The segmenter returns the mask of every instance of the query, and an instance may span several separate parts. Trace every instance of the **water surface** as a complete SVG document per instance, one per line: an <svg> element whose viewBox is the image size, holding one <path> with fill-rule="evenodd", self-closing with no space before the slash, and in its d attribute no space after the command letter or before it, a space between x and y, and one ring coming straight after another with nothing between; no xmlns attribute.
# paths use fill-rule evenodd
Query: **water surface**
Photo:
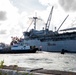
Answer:
<svg viewBox="0 0 76 75"><path fill-rule="evenodd" d="M36 68L42 68L55 70L70 71L76 72L76 54L74 53L67 53L63 54L57 53L41 52L36 52L38 53L31 53L25 54L27 53L21 54L0 54L0 61L3 60L4 60L4 64L7 65L15 65L16 64L21 67L25 67Z"/></svg>

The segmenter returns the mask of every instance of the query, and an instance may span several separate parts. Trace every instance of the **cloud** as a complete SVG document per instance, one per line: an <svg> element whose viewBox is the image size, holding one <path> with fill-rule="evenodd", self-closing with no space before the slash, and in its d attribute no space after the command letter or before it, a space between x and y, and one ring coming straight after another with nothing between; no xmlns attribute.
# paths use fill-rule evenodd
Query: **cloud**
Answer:
<svg viewBox="0 0 76 75"><path fill-rule="evenodd" d="M41 4L40 4L39 0L11 0L9 1L13 4L12 5L16 6L19 10L19 12L27 11L31 11L29 12L36 10L37 9L38 10L42 10L46 8L46 6L45 6Z"/></svg>
<svg viewBox="0 0 76 75"><path fill-rule="evenodd" d="M49 6L57 6L58 4L58 0L39 0L39 1L42 5Z"/></svg>
<svg viewBox="0 0 76 75"><path fill-rule="evenodd" d="M59 3L65 11L76 11L76 0L59 0Z"/></svg>
<svg viewBox="0 0 76 75"><path fill-rule="evenodd" d="M0 20L6 20L6 12L4 11L0 11Z"/></svg>
<svg viewBox="0 0 76 75"><path fill-rule="evenodd" d="M6 42L6 37L7 39L10 39L12 34L14 34L12 32L15 32L15 30L16 30L16 32L18 32L18 35L20 32L19 32L20 30L18 31L18 29L20 29L18 23L19 23L19 19L20 19L19 16L21 15L18 13L18 8L12 5L9 0L0 0L0 39L2 39L2 40L0 40L0 43L1 41L5 41ZM14 28L18 28L18 29L13 30L13 26ZM10 30L12 31L11 33ZM9 40L8 41L9 42ZM9 36L9 37L8 37ZM7 37L8 37L8 38ZM4 39L5 38L5 39Z"/></svg>
<svg viewBox="0 0 76 75"><path fill-rule="evenodd" d="M6 34L6 30L0 30L0 34Z"/></svg>

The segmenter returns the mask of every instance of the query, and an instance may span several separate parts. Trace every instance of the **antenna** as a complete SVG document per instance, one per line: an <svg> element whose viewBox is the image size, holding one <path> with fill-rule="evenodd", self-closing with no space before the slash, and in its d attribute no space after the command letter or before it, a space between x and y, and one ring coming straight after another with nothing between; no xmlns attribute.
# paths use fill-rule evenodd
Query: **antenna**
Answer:
<svg viewBox="0 0 76 75"><path fill-rule="evenodd" d="M59 27L57 31L57 33L65 21L68 17L70 15L67 15L67 16L64 20Z"/></svg>
<svg viewBox="0 0 76 75"><path fill-rule="evenodd" d="M34 19L34 28L36 31L36 22L38 18L36 17L31 18Z"/></svg>
<svg viewBox="0 0 76 75"><path fill-rule="evenodd" d="M43 20L37 17L37 13L35 13L35 17L29 18L33 20L32 21L27 29L27 31L33 22L34 22L34 30L36 30L36 24L37 20Z"/></svg>

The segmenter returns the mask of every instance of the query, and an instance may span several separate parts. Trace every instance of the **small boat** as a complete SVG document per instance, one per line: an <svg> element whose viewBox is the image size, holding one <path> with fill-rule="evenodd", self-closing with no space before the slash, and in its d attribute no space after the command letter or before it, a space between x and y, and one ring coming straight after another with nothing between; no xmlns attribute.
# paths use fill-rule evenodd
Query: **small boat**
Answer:
<svg viewBox="0 0 76 75"><path fill-rule="evenodd" d="M22 46L14 45L8 48L9 49L5 48L1 48L0 50L0 54L5 54L8 53L6 54L11 53L37 53L35 52L39 49L35 47L31 48L31 46Z"/></svg>
<svg viewBox="0 0 76 75"><path fill-rule="evenodd" d="M31 47L31 46L24 44L26 45L23 45L15 44L11 46L10 54L11 53L35 53L37 50L38 49L34 46Z"/></svg>
<svg viewBox="0 0 76 75"><path fill-rule="evenodd" d="M26 44L22 44L21 42L16 42L8 46L1 44L0 45L0 54L4 54L13 53L37 53L35 52L39 49L35 46L31 46L25 43Z"/></svg>

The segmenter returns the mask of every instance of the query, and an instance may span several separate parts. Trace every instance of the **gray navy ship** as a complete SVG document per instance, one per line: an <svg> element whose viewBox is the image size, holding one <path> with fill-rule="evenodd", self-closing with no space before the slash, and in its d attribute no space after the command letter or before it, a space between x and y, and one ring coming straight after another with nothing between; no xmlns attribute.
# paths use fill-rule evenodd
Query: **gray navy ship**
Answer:
<svg viewBox="0 0 76 75"><path fill-rule="evenodd" d="M66 51L67 52L76 52L76 31L75 33L76 28L75 27L73 28L69 28L61 30L60 29L63 24L68 17L70 15L67 15L67 16L56 31L53 31L49 29L50 23L52 16L53 8L52 6L49 16L45 25L45 26L46 27L41 30L36 30L36 22L38 18L39 17L33 17L34 23L34 28L29 31L27 31L23 32L24 38L24 42L28 43L29 45L34 46L34 45L38 47L39 49L43 51L56 52ZM63 31L63 33L58 33L61 31Z"/></svg>

